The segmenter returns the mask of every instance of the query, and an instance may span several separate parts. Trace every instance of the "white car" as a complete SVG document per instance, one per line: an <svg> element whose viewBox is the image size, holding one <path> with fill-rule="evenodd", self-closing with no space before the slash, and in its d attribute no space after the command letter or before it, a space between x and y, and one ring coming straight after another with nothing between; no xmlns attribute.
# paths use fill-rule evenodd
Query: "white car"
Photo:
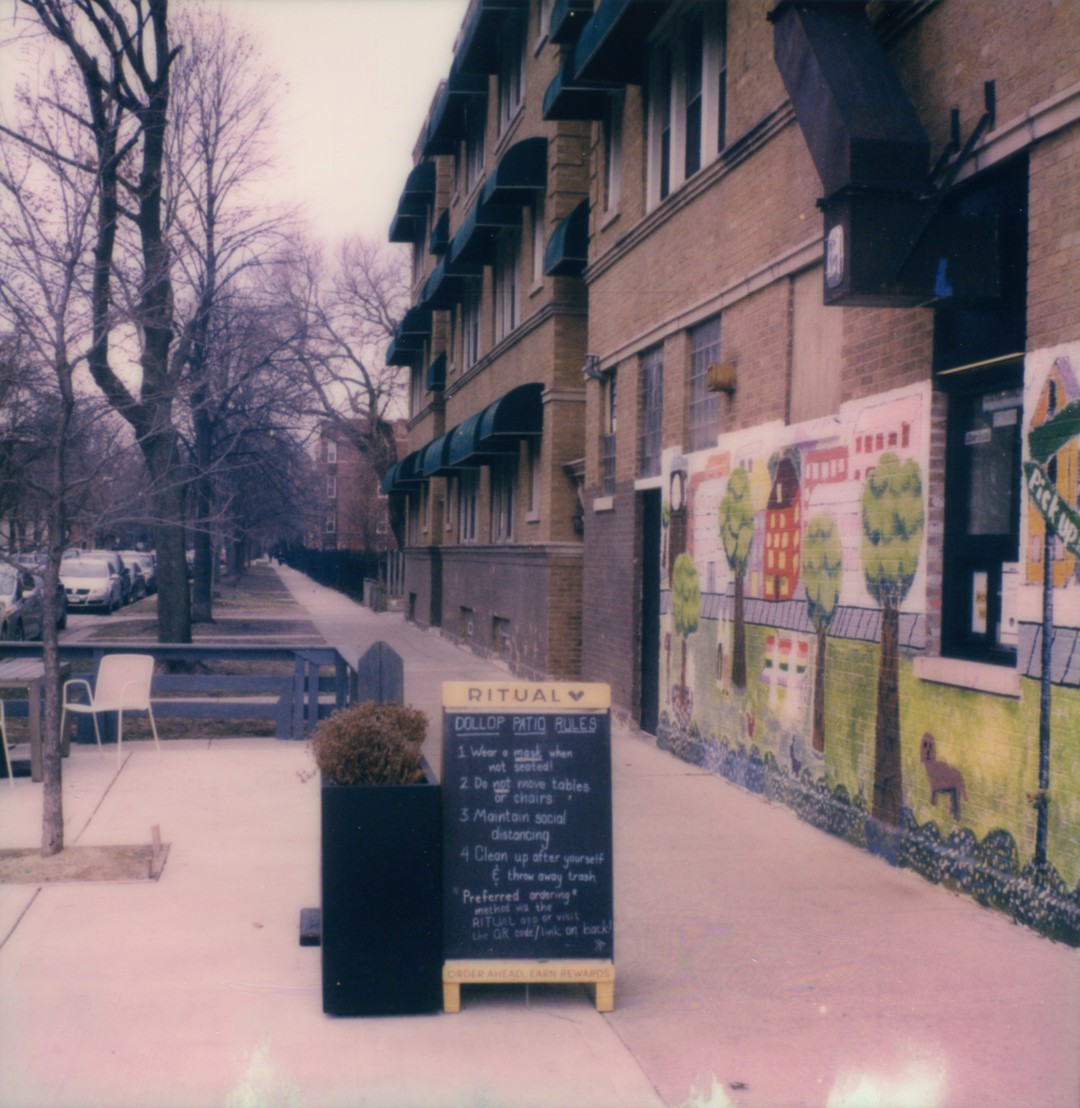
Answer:
<svg viewBox="0 0 1080 1108"><path fill-rule="evenodd" d="M116 611L122 606L121 578L107 560L81 556L62 561L60 576L66 594L68 609L83 608L97 608L109 613Z"/></svg>

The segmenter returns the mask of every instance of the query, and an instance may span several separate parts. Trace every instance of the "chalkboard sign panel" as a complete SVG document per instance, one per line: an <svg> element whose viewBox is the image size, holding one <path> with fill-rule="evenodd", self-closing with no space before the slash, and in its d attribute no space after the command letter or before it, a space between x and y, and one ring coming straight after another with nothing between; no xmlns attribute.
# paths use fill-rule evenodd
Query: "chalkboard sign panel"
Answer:
<svg viewBox="0 0 1080 1108"><path fill-rule="evenodd" d="M443 801L444 805L444 951L446 959L481 958L488 959L613 958L610 691L606 685L462 683L444 683Z"/></svg>

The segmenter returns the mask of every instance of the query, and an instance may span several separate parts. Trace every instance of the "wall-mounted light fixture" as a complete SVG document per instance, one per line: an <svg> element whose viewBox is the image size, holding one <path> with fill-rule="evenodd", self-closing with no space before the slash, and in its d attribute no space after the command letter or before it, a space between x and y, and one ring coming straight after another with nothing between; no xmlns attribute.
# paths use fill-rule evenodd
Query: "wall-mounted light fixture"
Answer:
<svg viewBox="0 0 1080 1108"><path fill-rule="evenodd" d="M709 392L724 392L730 394L734 392L736 387L736 367L734 363L728 362L710 364L706 369L706 387Z"/></svg>
<svg viewBox="0 0 1080 1108"><path fill-rule="evenodd" d="M600 368L600 355L588 352L583 368L583 374L586 379L599 380L603 378L604 374Z"/></svg>

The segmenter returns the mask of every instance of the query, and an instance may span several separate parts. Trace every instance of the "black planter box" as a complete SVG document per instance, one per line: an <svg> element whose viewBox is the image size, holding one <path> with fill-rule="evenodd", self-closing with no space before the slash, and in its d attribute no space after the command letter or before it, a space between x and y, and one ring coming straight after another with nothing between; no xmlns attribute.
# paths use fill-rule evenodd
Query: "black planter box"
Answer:
<svg viewBox="0 0 1080 1108"><path fill-rule="evenodd" d="M321 859L323 1011L328 1015L343 1016L415 1014L440 1010L442 997L441 789L425 762L426 782L413 785L373 786L342 786L323 783L321 791Z"/></svg>

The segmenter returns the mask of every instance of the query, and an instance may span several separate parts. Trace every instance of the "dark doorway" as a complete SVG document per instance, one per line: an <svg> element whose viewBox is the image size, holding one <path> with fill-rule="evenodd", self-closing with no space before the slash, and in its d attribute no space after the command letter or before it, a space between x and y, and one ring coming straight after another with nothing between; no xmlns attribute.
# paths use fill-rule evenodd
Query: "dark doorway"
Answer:
<svg viewBox="0 0 1080 1108"><path fill-rule="evenodd" d="M656 489L639 492L641 532L640 659L640 697L639 726L647 733L656 734L659 720L660 694L660 592L661 570L661 490Z"/></svg>

